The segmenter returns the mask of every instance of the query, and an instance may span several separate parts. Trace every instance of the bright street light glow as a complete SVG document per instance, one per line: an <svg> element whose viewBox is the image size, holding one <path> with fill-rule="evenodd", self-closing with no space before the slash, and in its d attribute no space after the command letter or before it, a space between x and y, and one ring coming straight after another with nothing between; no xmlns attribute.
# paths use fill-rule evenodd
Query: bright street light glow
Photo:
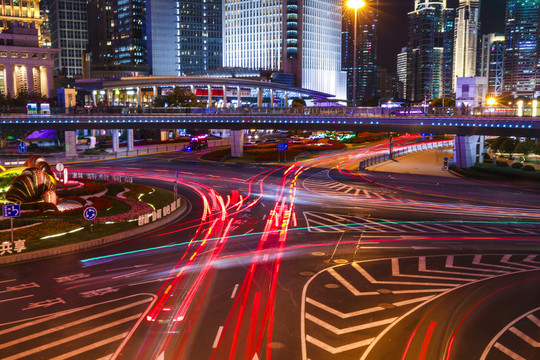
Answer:
<svg viewBox="0 0 540 360"><path fill-rule="evenodd" d="M348 0L347 2L347 6L352 9L354 9L356 10L361 8L365 6L365 1L363 0Z"/></svg>
<svg viewBox="0 0 540 360"><path fill-rule="evenodd" d="M487 99L487 104L488 106L492 106L496 104L496 99L491 97Z"/></svg>

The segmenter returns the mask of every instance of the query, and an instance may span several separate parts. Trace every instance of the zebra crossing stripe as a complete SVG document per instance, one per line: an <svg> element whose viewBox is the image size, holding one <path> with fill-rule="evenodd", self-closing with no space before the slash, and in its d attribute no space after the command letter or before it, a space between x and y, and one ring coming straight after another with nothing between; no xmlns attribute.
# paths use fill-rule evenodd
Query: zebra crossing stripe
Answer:
<svg viewBox="0 0 540 360"><path fill-rule="evenodd" d="M353 195L358 196L361 190L360 189L356 189L355 194Z"/></svg>
<svg viewBox="0 0 540 360"><path fill-rule="evenodd" d="M439 232L439 233L443 233L447 232L447 231L440 229L436 228L438 227L429 226L419 223L410 223L410 225L413 225L426 228L432 231Z"/></svg>
<svg viewBox="0 0 540 360"><path fill-rule="evenodd" d="M307 341L316 346L327 351L328 352L334 355L340 353L348 351L362 347L368 346L376 338L372 338L349 344L338 347L333 347L309 335L306 335L306 341Z"/></svg>
<svg viewBox="0 0 540 360"><path fill-rule="evenodd" d="M461 225L461 227L466 228L473 230L473 232L477 232L476 231L484 233L490 233L492 232L488 231L478 228L470 227L472 226Z"/></svg>
<svg viewBox="0 0 540 360"><path fill-rule="evenodd" d="M537 234L537 232L527 230L523 229L519 228L521 229L517 229L515 230L519 231L529 234Z"/></svg>
<svg viewBox="0 0 540 360"><path fill-rule="evenodd" d="M91 335L127 322L133 321L139 318L141 315L137 314L100 326L91 329L56 341L22 352L16 354L6 358L3 360L16 360L31 355L35 354L40 352L72 341L77 340L86 336Z"/></svg>
<svg viewBox="0 0 540 360"><path fill-rule="evenodd" d="M364 189L363 191L365 196L368 198L371 198L371 196L368 191Z"/></svg>
<svg viewBox="0 0 540 360"><path fill-rule="evenodd" d="M114 336L86 346L61 355L49 360L64 360L81 354L88 351L104 346L114 342L119 341L126 337L128 334L128 332L124 332L124 333ZM106 357L101 358L103 359L110 359L111 354Z"/></svg>

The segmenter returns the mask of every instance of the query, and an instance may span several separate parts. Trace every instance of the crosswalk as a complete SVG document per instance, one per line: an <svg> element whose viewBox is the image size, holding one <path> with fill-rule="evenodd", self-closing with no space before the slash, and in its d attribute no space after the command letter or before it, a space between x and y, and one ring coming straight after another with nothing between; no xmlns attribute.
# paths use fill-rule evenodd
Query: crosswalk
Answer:
<svg viewBox="0 0 540 360"><path fill-rule="evenodd" d="M367 215L347 215L322 212L306 211L303 214L306 222L306 226L309 232L320 233L360 232L366 234L413 234L417 235L450 234L486 234L497 235L540 235L540 229L515 227L506 227L501 224L495 225L488 223L456 221L445 222L437 221L395 221L387 219L371 217Z"/></svg>
<svg viewBox="0 0 540 360"><path fill-rule="evenodd" d="M79 359L109 359L124 338L152 300L153 296L149 294L138 294L121 298L31 318L6 324L0 324L0 359L11 360L47 359L52 360Z"/></svg>
<svg viewBox="0 0 540 360"><path fill-rule="evenodd" d="M361 262L354 262L329 268L317 274L306 283L302 298L303 358L312 360L353 358L358 359L381 359L379 351L386 343L380 337L398 325L400 321L423 305L465 285L483 281L504 275L540 270L540 256L536 255L441 255L386 259ZM539 358L540 344L537 336L540 325L540 307L520 317L506 326L493 340L480 360L502 359L506 358L530 360ZM511 357L500 357L503 353ZM376 349L378 341L381 345Z"/></svg>

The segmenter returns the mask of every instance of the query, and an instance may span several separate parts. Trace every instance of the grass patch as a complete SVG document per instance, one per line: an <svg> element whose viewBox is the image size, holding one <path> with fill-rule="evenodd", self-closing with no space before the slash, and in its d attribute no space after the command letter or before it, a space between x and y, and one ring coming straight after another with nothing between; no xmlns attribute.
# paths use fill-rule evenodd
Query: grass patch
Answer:
<svg viewBox="0 0 540 360"><path fill-rule="evenodd" d="M174 194L169 191L157 188L156 187L152 193L142 195L140 199L144 202L151 206L155 209L159 209L171 204L174 200Z"/></svg>
<svg viewBox="0 0 540 360"><path fill-rule="evenodd" d="M503 167L486 163L480 163L471 168L461 169L454 166L450 169L464 176L484 180L510 180L540 181L540 171L528 172L521 169L516 169L509 166Z"/></svg>

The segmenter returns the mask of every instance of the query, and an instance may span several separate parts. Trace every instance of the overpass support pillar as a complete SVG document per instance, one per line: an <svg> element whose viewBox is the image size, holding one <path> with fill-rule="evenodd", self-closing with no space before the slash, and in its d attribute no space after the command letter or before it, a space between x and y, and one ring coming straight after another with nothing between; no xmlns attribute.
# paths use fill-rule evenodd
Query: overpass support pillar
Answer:
<svg viewBox="0 0 540 360"><path fill-rule="evenodd" d="M284 107L288 107L289 106L288 104L289 100L289 96L288 92L285 92L285 103Z"/></svg>
<svg viewBox="0 0 540 360"><path fill-rule="evenodd" d="M454 160L456 164L459 168L466 168L474 166L475 163L483 162L483 157L485 142L485 137L477 135L469 136L465 136L455 135L454 146Z"/></svg>
<svg viewBox="0 0 540 360"><path fill-rule="evenodd" d="M225 85L223 85L223 107L226 108L227 108L227 89Z"/></svg>
<svg viewBox="0 0 540 360"><path fill-rule="evenodd" d="M112 149L113 153L118 153L119 151L119 130L117 129L113 129L112 132Z"/></svg>
<svg viewBox="0 0 540 360"><path fill-rule="evenodd" d="M134 133L133 129L127 129L127 150L129 151L133 151L134 147Z"/></svg>
<svg viewBox="0 0 540 360"><path fill-rule="evenodd" d="M210 108L212 107L212 89L211 85L209 85L207 86L208 92L208 94L207 107Z"/></svg>
<svg viewBox="0 0 540 360"><path fill-rule="evenodd" d="M65 131L65 149L66 157L75 157L77 156L77 152L76 145L77 139L76 132L74 131Z"/></svg>
<svg viewBox="0 0 540 360"><path fill-rule="evenodd" d="M92 105L95 107L97 107L97 103L96 94L97 91L93 90L95 91L92 91L91 95L92 99Z"/></svg>
<svg viewBox="0 0 540 360"><path fill-rule="evenodd" d="M263 107L263 93L262 88L258 88L257 91L258 89L258 107L261 108Z"/></svg>
<svg viewBox="0 0 540 360"><path fill-rule="evenodd" d="M105 93L106 100L106 104L107 106L111 106L110 97L110 90L106 90Z"/></svg>
<svg viewBox="0 0 540 360"><path fill-rule="evenodd" d="M273 109L274 105L274 91L272 88L271 92L270 101L271 102L270 107L272 107Z"/></svg>
<svg viewBox="0 0 540 360"><path fill-rule="evenodd" d="M153 86L153 96L155 100L158 96L158 90L157 86Z"/></svg>
<svg viewBox="0 0 540 360"><path fill-rule="evenodd" d="M142 107L142 92L140 87L137 87L137 107Z"/></svg>
<svg viewBox="0 0 540 360"><path fill-rule="evenodd" d="M240 86L237 86L237 99L238 105L237 103L237 108L241 108L242 105L241 100L241 91Z"/></svg>
<svg viewBox="0 0 540 360"><path fill-rule="evenodd" d="M244 131L245 130L231 130L230 135L231 133L231 156L234 157L242 157L243 155L244 132Z"/></svg>

